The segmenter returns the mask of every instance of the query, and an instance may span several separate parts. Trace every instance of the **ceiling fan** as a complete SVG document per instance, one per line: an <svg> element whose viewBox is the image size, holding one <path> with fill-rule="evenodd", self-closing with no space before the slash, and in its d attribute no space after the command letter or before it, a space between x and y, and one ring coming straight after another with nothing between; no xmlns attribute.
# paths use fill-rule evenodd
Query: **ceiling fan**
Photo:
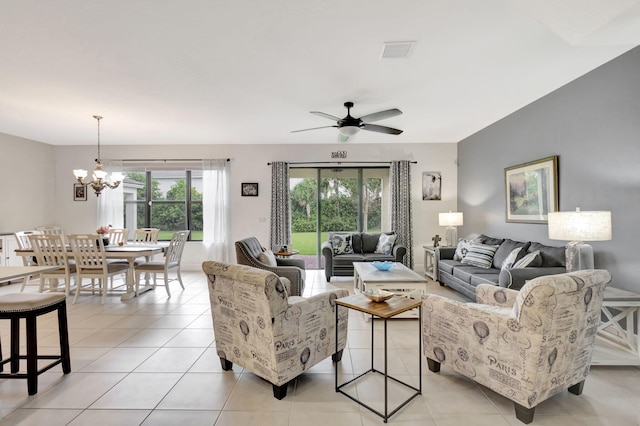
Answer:
<svg viewBox="0 0 640 426"><path fill-rule="evenodd" d="M338 142L346 142L352 136L358 133L360 129L388 134L399 135L404 131L397 129L368 123L396 116L403 112L395 108L366 115L359 118L352 117L349 110L354 106L354 102L345 102L344 105L347 109L347 116L343 118L338 117L318 111L311 111L311 113L316 115L336 121L336 125L318 127L291 131L293 133L332 127L338 128L339 133Z"/></svg>

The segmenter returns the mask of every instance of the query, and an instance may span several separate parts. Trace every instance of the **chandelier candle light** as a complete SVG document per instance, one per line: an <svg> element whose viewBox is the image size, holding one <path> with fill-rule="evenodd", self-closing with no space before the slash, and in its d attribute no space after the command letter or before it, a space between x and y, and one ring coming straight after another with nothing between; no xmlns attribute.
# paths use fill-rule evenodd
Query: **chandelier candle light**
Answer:
<svg viewBox="0 0 640 426"><path fill-rule="evenodd" d="M117 172L112 173L111 178L111 184L107 180L107 172L102 170L102 164L100 158L100 120L104 117L96 115L92 116L98 121L98 154L95 160L96 164L96 167L92 174L93 180L89 182L84 182L83 180L88 174L87 170L79 169L72 170L78 183L85 186L90 185L95 192L96 196L99 196L102 190L106 187L113 189L118 187L123 180L123 176L121 173Z"/></svg>
<svg viewBox="0 0 640 426"><path fill-rule="evenodd" d="M463 212L453 212L449 211L448 213L439 213L439 226L446 226L446 246L456 246L458 237L457 236L457 226L463 226Z"/></svg>
<svg viewBox="0 0 640 426"><path fill-rule="evenodd" d="M548 226L549 238L555 240L565 240L570 241L566 247L566 259L567 271L571 272L575 270L590 269L594 269L594 259L592 246L582 241L607 241L612 239L611 220L611 211L581 211L577 207L575 212L549 212L548 217Z"/></svg>

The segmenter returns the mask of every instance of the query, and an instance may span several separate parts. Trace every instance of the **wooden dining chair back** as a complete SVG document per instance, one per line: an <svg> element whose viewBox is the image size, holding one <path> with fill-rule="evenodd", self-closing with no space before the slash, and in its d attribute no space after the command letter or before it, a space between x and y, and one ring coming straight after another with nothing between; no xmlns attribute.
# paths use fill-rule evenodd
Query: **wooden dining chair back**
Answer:
<svg viewBox="0 0 640 426"><path fill-rule="evenodd" d="M63 235L64 235L64 231L62 227L58 226L40 226L35 229L40 231L44 234Z"/></svg>
<svg viewBox="0 0 640 426"><path fill-rule="evenodd" d="M136 266L136 295L139 295L140 277L140 273L149 273L154 275L153 282L154 288L157 284L157 273L163 273L165 288L169 297L171 296L169 285L169 270L175 270L177 277L172 280L177 280L184 291L180 269L182 254L190 232L188 231L178 231L174 233L167 249L164 260L153 261L149 261Z"/></svg>
<svg viewBox="0 0 640 426"><path fill-rule="evenodd" d="M160 229L156 228L140 228L135 230L134 237L134 242L141 244L157 244L159 235Z"/></svg>
<svg viewBox="0 0 640 426"><path fill-rule="evenodd" d="M33 250L39 266L58 266L56 270L44 272L40 273L40 293L45 289L45 285L48 281L50 291L55 291L57 286L58 280L64 280L65 294L68 296L70 292L71 280L76 271L75 264L69 265L69 258L73 256L68 252L63 235L57 234L34 234L29 236L30 243Z"/></svg>
<svg viewBox="0 0 640 426"><path fill-rule="evenodd" d="M26 231L19 231L14 233L19 249L24 250L31 250L31 244L29 240L29 236L32 235L41 234L42 232L38 230L28 230ZM37 259L33 256L22 256L22 259L24 266L37 266ZM25 276L20 290L22 293L27 285L36 285L40 286L40 282L31 283L32 276Z"/></svg>
<svg viewBox="0 0 640 426"><path fill-rule="evenodd" d="M99 283L99 289L102 296L101 303L104 303L106 299L107 281L108 277L120 274L126 274L128 270L128 264L116 262L111 263L107 262L105 251L101 236L97 234L70 234L68 238L75 261L76 271L76 289L73 303L75 304L80 291L83 287L83 279L88 277L91 281L91 291L95 291L94 285L96 278Z"/></svg>
<svg viewBox="0 0 640 426"><path fill-rule="evenodd" d="M129 230L125 228L123 229L109 228L108 236L109 240L109 244L117 245L121 245L120 243L124 244L128 241Z"/></svg>

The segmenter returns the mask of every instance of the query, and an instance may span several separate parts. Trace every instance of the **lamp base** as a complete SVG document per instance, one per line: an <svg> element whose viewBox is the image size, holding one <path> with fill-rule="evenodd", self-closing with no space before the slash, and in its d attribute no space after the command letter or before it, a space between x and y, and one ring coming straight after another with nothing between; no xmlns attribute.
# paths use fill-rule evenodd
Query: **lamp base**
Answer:
<svg viewBox="0 0 640 426"><path fill-rule="evenodd" d="M458 239L457 232L457 228L452 226L448 227L447 227L445 235L445 244L450 247L455 246L457 246Z"/></svg>
<svg viewBox="0 0 640 426"><path fill-rule="evenodd" d="M573 241L567 244L565 253L566 255L566 267L568 272L579 270L590 269L594 269L594 260L593 247L590 245L583 242Z"/></svg>

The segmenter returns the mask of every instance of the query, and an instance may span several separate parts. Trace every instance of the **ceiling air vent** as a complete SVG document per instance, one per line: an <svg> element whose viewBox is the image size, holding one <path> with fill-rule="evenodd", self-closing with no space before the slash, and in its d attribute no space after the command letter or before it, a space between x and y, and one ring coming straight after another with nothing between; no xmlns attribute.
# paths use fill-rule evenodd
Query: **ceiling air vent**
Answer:
<svg viewBox="0 0 640 426"><path fill-rule="evenodd" d="M380 55L380 59L391 59L408 58L414 47L416 42L414 41L406 41L404 42L387 42L383 44L383 47Z"/></svg>

